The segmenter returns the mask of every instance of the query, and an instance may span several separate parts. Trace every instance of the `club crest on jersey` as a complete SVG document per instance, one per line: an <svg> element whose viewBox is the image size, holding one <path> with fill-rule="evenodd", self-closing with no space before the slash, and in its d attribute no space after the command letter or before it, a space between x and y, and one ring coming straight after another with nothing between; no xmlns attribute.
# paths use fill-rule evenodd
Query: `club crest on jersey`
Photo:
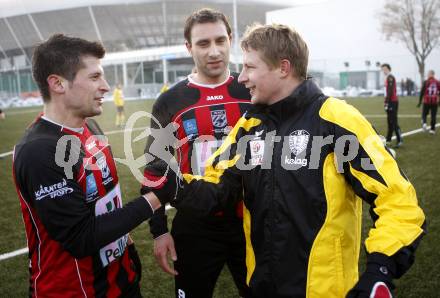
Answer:
<svg viewBox="0 0 440 298"><path fill-rule="evenodd" d="M226 112L225 110L213 110L212 112L211 110L211 115L212 123L215 129L220 129L226 127L227 123L227 119Z"/></svg>
<svg viewBox="0 0 440 298"><path fill-rule="evenodd" d="M102 174L102 178L104 179L108 178L110 174L110 170L108 166L106 161L105 156L103 156L97 159L97 164L99 168L100 169Z"/></svg>
<svg viewBox="0 0 440 298"><path fill-rule="evenodd" d="M291 151L294 155L297 155L304 151L307 147L308 142L310 137L310 134L305 130L296 130L289 135L289 147Z"/></svg>
<svg viewBox="0 0 440 298"><path fill-rule="evenodd" d="M105 156L104 156L97 158L97 165L101 171L103 182L101 182L105 185L106 185L112 181L113 181L113 179L110 175L110 170L107 163Z"/></svg>

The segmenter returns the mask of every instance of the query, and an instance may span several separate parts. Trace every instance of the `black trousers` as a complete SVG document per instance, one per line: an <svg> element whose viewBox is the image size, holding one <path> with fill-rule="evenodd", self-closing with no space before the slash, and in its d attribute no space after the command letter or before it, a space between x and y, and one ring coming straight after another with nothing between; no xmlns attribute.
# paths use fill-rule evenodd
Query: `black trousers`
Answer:
<svg viewBox="0 0 440 298"><path fill-rule="evenodd" d="M427 116L431 111L431 130L435 131L436 119L437 112L438 106L437 104L423 104L422 115L422 120L424 124L425 124L427 120Z"/></svg>
<svg viewBox="0 0 440 298"><path fill-rule="evenodd" d="M390 142L393 134L394 133L396 134L397 142L398 143L402 141L401 132L400 128L398 124L398 102L389 102L387 110L387 116L388 130L386 138L386 142Z"/></svg>
<svg viewBox="0 0 440 298"><path fill-rule="evenodd" d="M238 290L238 295L242 297L250 297L250 291L246 284L245 243L242 221L239 218L231 219L213 216L213 218L208 220L201 220L183 215L178 211L173 221L172 234L174 239L177 257L174 267L178 274L175 278L175 294L177 298L207 298L212 297L217 280L224 266L227 265Z"/></svg>

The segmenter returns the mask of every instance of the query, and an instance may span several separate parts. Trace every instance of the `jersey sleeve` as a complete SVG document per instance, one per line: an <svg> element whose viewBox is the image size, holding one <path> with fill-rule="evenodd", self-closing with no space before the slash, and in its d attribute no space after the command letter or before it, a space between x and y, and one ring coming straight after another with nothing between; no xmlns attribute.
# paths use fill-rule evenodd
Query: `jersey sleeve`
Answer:
<svg viewBox="0 0 440 298"><path fill-rule="evenodd" d="M95 216L93 208L89 207L85 201L85 194L76 180L78 164L74 166L73 177L67 175L63 167L58 166L55 160L56 144L42 140L37 140L23 146L14 160L14 170L18 187L22 196L35 210L39 218L51 238L61 243L62 247L76 258L93 255L102 247L127 233L152 215L153 211L147 201L141 196L120 208L106 214Z"/></svg>
<svg viewBox="0 0 440 298"><path fill-rule="evenodd" d="M153 106L152 111L152 117L150 125L150 129L159 129L167 126L171 121L171 115L169 115L167 107L164 99L167 93L165 93L160 96ZM167 217L165 211L165 207L161 207L156 211L152 217L149 222L150 227L150 231L154 239L168 232L167 221ZM154 170L155 163L159 161L158 157L151 153L151 147L155 140L154 135L150 133L147 138L144 154L151 159L146 165L144 169L144 176L147 177L148 176L147 172ZM141 194L144 194L150 190L142 185L141 188ZM175 154L173 149L170 145L169 149L171 154Z"/></svg>
<svg viewBox="0 0 440 298"><path fill-rule="evenodd" d="M336 139L342 136L351 136L359 145L358 149L353 158L342 165L344 176L356 194L371 206L370 211L374 223L365 242L367 253L388 263L392 263L397 278L402 274L412 265L415 250L424 232L425 218L423 211L419 206L415 190L413 186L398 166L395 160L387 150L371 125L361 114L358 110L342 101L335 99L328 99L324 104L322 109L326 119L335 124L334 133Z"/></svg>

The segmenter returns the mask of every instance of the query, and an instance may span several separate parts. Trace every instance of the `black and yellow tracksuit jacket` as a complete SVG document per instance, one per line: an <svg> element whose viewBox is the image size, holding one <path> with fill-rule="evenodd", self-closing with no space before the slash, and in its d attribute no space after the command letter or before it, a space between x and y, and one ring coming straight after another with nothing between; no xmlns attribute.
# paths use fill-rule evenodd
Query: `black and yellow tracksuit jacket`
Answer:
<svg viewBox="0 0 440 298"><path fill-rule="evenodd" d="M228 200L244 198L244 229L246 237L247 281L256 297L344 297L358 280L358 263L361 237L362 199L372 206L370 211L374 224L365 242L368 257L386 264L395 277L400 277L410 266L414 258L414 251L423 233L424 215L418 204L415 190L386 149L370 123L353 107L341 100L325 96L312 81L306 80L288 97L270 106L256 106L239 120L223 144L213 155L203 177L184 173L185 187L175 204L177 208L199 213L214 212Z"/></svg>

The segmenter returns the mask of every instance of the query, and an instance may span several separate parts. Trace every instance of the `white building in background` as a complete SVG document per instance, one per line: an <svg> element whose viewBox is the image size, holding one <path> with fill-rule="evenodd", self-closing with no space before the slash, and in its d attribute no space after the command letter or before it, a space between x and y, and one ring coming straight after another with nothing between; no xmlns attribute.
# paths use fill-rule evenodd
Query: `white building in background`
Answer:
<svg viewBox="0 0 440 298"><path fill-rule="evenodd" d="M344 72L372 71L377 70L376 63L389 63L392 67L392 71L399 83L402 79L410 78L418 84L420 80L418 69L415 59L406 48L404 44L386 40L380 30L380 24L378 16L385 3L385 0L299 0L294 2L296 7L267 12L266 23L283 23L294 27L300 32L309 46L310 54L310 67L315 70L331 76ZM433 69L440 74L440 47L433 50L426 64L426 70ZM347 61L349 66L344 66ZM368 66L366 61L371 62Z"/></svg>
<svg viewBox="0 0 440 298"><path fill-rule="evenodd" d="M106 77L112 87L118 82L123 83L125 95L135 97L141 94L148 97L155 96L165 82L173 83L191 72L193 63L184 46L183 29L184 22L188 15L197 9L208 7L220 10L228 16L230 23L234 26L234 3L236 3L237 31L233 27L233 32L241 36L247 25L256 22L264 23L266 12L287 7L286 1L255 0L209 0L205 1L183 0L85 0L67 1L45 0L1 0L0 5L0 98L18 96L27 97L34 94L37 88L31 77L30 66L33 45L47 38L54 33L60 32L92 40L100 40L106 48L108 53L103 61ZM232 57L232 63L240 60L237 51Z"/></svg>
<svg viewBox="0 0 440 298"><path fill-rule="evenodd" d="M166 81L173 83L185 76L192 70L193 63L184 46L183 31L184 20L192 11L204 7L210 7L224 12L234 27L234 1L237 8L237 41L244 31L246 26L254 22L267 23L275 22L292 25L302 33L310 48L310 71L321 86L346 87L340 82L359 82L363 71L367 79L364 88L370 88L383 80L377 77L376 62L389 62L397 79L410 78L419 83L417 67L414 59L402 44L386 41L380 32L380 26L377 14L383 6L384 0L223 0L196 1L192 0L85 0L67 1L45 0L0 0L0 99L18 96L26 97L34 95L37 88L31 77L30 62L33 45L47 38L53 33L60 32L89 39L102 41L108 52L103 62L107 79L112 86L119 82L123 83L126 96L154 97ZM427 63L427 69L433 69L440 73L440 50L434 50ZM230 60L234 63L241 61L240 50L236 47ZM341 72L349 73L345 77Z"/></svg>

